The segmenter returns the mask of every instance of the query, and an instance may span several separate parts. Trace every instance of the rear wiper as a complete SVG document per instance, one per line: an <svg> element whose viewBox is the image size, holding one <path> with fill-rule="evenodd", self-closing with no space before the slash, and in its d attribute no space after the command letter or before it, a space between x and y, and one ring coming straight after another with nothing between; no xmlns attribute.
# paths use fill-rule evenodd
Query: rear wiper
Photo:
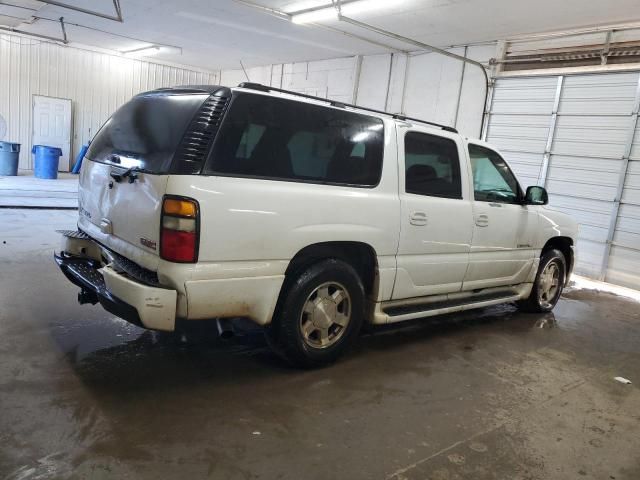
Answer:
<svg viewBox="0 0 640 480"><path fill-rule="evenodd" d="M132 167L121 173L117 173L113 171L110 172L110 176L119 184L123 179L128 177L128 183L134 183L138 177L137 173L144 173L147 171L139 167Z"/></svg>

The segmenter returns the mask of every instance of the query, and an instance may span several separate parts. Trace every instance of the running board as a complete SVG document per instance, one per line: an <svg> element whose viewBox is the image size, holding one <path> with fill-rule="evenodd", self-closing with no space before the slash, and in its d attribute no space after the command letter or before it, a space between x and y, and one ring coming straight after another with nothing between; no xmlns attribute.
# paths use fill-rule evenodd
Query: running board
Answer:
<svg viewBox="0 0 640 480"><path fill-rule="evenodd" d="M378 310L374 316L374 323L394 323L403 321L439 315L511 302L522 299L522 295L514 292L503 292L497 293L492 293L459 299L439 301L437 302L409 305L399 305L387 306L381 305L381 310Z"/></svg>

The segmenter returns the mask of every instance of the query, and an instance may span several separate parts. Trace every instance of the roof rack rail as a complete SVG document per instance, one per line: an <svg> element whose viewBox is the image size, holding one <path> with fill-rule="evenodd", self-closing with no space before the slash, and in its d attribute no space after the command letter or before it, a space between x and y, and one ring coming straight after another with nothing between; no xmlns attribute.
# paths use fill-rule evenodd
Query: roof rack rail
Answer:
<svg viewBox="0 0 640 480"><path fill-rule="evenodd" d="M265 92L273 91L297 96L320 101L327 103L332 106L340 108L353 108L390 116L395 119L405 121L413 121L437 127L449 132L458 133L457 129L453 127L399 114L395 114L375 109L341 102L325 98L305 94L288 90L251 82L243 82L238 85L238 87Z"/></svg>

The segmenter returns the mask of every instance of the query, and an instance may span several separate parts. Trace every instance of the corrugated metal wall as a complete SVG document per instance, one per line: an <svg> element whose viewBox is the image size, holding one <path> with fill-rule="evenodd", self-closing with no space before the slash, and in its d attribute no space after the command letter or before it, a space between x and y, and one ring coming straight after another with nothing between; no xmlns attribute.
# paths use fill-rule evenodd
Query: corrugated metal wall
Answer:
<svg viewBox="0 0 640 480"><path fill-rule="evenodd" d="M7 122L7 133L4 140L22 144L20 159L20 168L31 169L32 95L41 95L71 99L73 111L72 157L90 139L116 108L137 93L157 88L185 84L217 84L217 74L184 69L52 44L13 35L0 34L0 113Z"/></svg>
<svg viewBox="0 0 640 480"><path fill-rule="evenodd" d="M486 139L504 152L524 186L538 184L546 186L550 195L550 205L573 216L580 224L576 272L634 288L640 288L640 127L637 121L640 98L640 75L637 71L581 75L502 78L496 82Z"/></svg>

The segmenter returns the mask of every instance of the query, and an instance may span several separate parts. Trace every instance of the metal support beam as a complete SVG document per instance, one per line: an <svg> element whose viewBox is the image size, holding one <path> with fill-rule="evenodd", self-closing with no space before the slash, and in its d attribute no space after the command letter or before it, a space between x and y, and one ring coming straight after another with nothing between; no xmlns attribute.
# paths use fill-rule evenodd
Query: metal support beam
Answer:
<svg viewBox="0 0 640 480"><path fill-rule="evenodd" d="M384 48L393 52L408 53L407 51L364 37L359 35L332 27L327 25L323 25L316 23L310 23L313 27L322 29L326 30L361 41Z"/></svg>
<svg viewBox="0 0 640 480"><path fill-rule="evenodd" d="M58 38L46 35L38 34L29 32L11 27L3 26L0 25L0 30L10 32L16 33L30 37L64 44L68 44L67 38Z"/></svg>
<svg viewBox="0 0 640 480"><path fill-rule="evenodd" d="M626 142L622 160L617 188L608 231L600 276L600 280L605 280L608 267L611 250L618 222L618 216L627 175L628 167L636 129L638 125L638 121L640 109L640 74L639 74L633 109L631 113Z"/></svg>
<svg viewBox="0 0 640 480"><path fill-rule="evenodd" d="M607 64L608 58L607 59L610 49L610 47L612 35L612 31L610 29L606 34L605 41L603 49L601 53L601 65L603 65Z"/></svg>
<svg viewBox="0 0 640 480"><path fill-rule="evenodd" d="M482 63L431 45L391 32L379 28L356 20L345 16L339 13L338 19L344 22L376 33L380 35L395 39L395 40L409 44L424 50L431 51L476 66L482 71L485 81L485 87L484 104L486 105L489 92L489 78L485 67ZM482 137L483 132L485 112L483 111L481 122L481 129L479 137Z"/></svg>
<svg viewBox="0 0 640 480"><path fill-rule="evenodd" d="M408 79L409 75L410 59L411 58L409 55L405 55L405 65L403 78L403 82L401 99L401 103L400 114L406 114L405 109L406 92Z"/></svg>
<svg viewBox="0 0 640 480"><path fill-rule="evenodd" d="M389 101L390 92L393 69L394 54L392 52L390 55L390 60L388 73L387 84L384 106L383 110L388 111L389 107L388 105Z"/></svg>
<svg viewBox="0 0 640 480"><path fill-rule="evenodd" d="M545 149L543 156L543 160L539 174L538 185L546 188L548 171L550 162L551 150L556 129L558 111L561 95L564 76L558 76L556 89L553 106Z"/></svg>
<svg viewBox="0 0 640 480"><path fill-rule="evenodd" d="M462 92L465 74L466 62L462 64L460 79L460 81L457 96L456 110L455 111L453 126L457 127L458 118L460 109ZM467 57L468 50L468 46L464 46L464 57Z"/></svg>
<svg viewBox="0 0 640 480"><path fill-rule="evenodd" d="M495 79L489 86L487 98L483 107L483 124L481 128L482 132L481 140L485 141L487 140L489 128L489 123L492 113L494 93L495 91Z"/></svg>
<svg viewBox="0 0 640 480"><path fill-rule="evenodd" d="M121 10L119 0L113 0L114 10L115 8L116 15L110 15L86 9L76 6L67 4L62 2L51 0L42 0L44 3L55 6L67 9L76 11L82 13L122 23L123 19Z"/></svg>
<svg viewBox="0 0 640 480"><path fill-rule="evenodd" d="M63 36L64 42L65 44L68 43L68 40L65 26L63 17L60 17L59 20Z"/></svg>
<svg viewBox="0 0 640 480"><path fill-rule="evenodd" d="M359 83L361 74L363 59L363 55L357 55L355 62L356 62L353 88L352 101L353 104L357 105L358 96L359 88Z"/></svg>

